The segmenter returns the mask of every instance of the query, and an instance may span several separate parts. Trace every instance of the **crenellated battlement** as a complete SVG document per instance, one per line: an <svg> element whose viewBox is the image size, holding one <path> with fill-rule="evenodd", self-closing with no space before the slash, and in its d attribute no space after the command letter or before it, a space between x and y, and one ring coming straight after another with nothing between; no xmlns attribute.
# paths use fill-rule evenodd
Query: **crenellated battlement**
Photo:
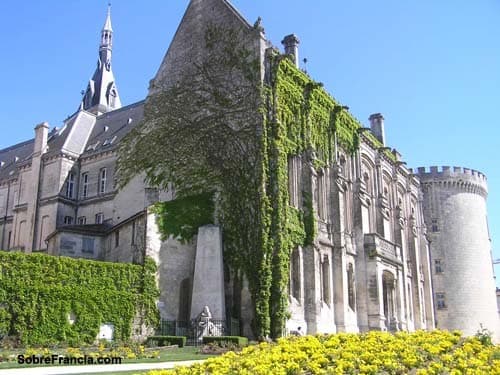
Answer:
<svg viewBox="0 0 500 375"><path fill-rule="evenodd" d="M487 181L487 177L482 173L476 170L462 167L439 166L431 166L430 168L422 167L414 169L410 169L411 173L415 174L423 185L424 186L430 184L438 184L444 187L461 189L468 192L479 194L486 197L488 192Z"/></svg>

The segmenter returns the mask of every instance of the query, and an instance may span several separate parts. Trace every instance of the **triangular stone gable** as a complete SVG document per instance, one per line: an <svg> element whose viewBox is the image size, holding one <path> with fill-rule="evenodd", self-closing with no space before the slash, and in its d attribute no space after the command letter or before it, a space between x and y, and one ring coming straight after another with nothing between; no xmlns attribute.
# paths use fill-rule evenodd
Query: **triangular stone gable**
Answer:
<svg viewBox="0 0 500 375"><path fill-rule="evenodd" d="M205 33L207 26L213 24L244 31L244 35L248 35L248 45L256 49L256 53L260 54L260 45L261 37L234 7L227 0L191 0L166 54L155 77L151 82L149 94L153 93L160 87L167 87L178 81L179 77L190 73L197 56L203 53L205 38Z"/></svg>

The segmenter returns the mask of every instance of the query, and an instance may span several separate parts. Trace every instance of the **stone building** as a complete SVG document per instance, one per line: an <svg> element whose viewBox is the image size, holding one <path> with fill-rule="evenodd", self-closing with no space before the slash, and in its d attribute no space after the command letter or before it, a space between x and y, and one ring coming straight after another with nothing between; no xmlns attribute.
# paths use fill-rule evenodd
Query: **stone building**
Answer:
<svg viewBox="0 0 500 375"><path fill-rule="evenodd" d="M360 129L360 147L354 155L340 149L335 164L313 169L307 155L295 156L289 159L289 192L291 206L300 206L300 191L311 191L318 230L312 248L295 248L291 254L290 270L288 331L301 327L307 333L379 330L393 331L440 328L459 329L473 335L482 325L498 335L500 330L496 305L486 213L486 178L479 172L460 168L414 172L405 166L398 151L386 148L383 115L375 114L370 117L370 127ZM236 296L233 282L224 277L222 253L223 234L218 227L202 227L194 241L184 245L174 239L161 240L150 207L154 202L175 199L175 190L161 191L145 186L141 175L119 191L114 184L118 144L143 119L144 101L122 107L112 69L113 32L109 9L100 39L98 65L77 111L58 128L51 129L46 122L36 126L34 139L0 151L0 247L6 250L43 251L52 254L112 261L140 263L147 254L158 262L161 296L158 304L163 319L186 321L196 316L207 304L214 318L223 320L237 302L243 334L251 336L252 309L248 287L244 282ZM266 80L266 51L273 47L262 32L257 32L227 0L192 0L150 87L150 93L175 81L179 75L189 74L190 64L200 54L204 27L211 22L242 29L247 44L261 63L261 80ZM298 38L292 35L284 39L285 52L298 60ZM208 271L212 275L208 283L204 276Z"/></svg>
<svg viewBox="0 0 500 375"><path fill-rule="evenodd" d="M432 264L431 270L435 296L436 318L437 326L463 330L467 334L475 334L481 325L497 333L499 320L494 312L497 306L494 300L495 294L490 238L487 220L486 199L488 190L485 176L480 172L466 168L432 167L428 170L418 167L416 174L420 180L423 194L423 212L428 232L428 237L431 244Z"/></svg>

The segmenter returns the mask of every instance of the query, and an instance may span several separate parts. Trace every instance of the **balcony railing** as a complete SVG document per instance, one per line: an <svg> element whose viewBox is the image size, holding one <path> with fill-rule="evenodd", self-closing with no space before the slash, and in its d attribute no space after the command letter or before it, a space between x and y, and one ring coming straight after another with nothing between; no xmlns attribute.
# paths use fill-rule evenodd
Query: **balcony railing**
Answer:
<svg viewBox="0 0 500 375"><path fill-rule="evenodd" d="M374 233L364 234L364 243L365 249L370 258L378 256L387 260L395 263L402 264L401 248L395 244L385 239L378 234Z"/></svg>

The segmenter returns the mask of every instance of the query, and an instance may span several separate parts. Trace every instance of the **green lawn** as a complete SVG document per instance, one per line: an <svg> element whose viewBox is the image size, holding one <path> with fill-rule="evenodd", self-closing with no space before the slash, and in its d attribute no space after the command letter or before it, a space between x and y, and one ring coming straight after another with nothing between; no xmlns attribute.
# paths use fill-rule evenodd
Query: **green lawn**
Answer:
<svg viewBox="0 0 500 375"><path fill-rule="evenodd" d="M131 359L122 361L122 363L139 363L162 362L175 361L198 360L204 359L215 356L214 355L198 354L198 348L190 346L187 346L182 348L168 349L160 351L160 354L159 358L139 359Z"/></svg>
<svg viewBox="0 0 500 375"><path fill-rule="evenodd" d="M124 371L122 372L113 372L95 373L90 373L72 374L73 375L140 375L145 374L149 371L144 372L136 371Z"/></svg>
<svg viewBox="0 0 500 375"><path fill-rule="evenodd" d="M214 355L198 354L198 348L189 346L188 347L178 348L171 348L160 350L159 358L130 359L123 359L121 364L132 363L142 363L165 362L175 361L198 360L205 359L213 356ZM35 365L29 364L30 365L24 364L22 365L18 364L16 359L15 361L5 362L0 362L0 369L29 367L33 367ZM23 352L23 350L0 350L0 357L12 354L17 355ZM123 374L132 374L135 372L123 372ZM46 366L45 364L40 366Z"/></svg>

